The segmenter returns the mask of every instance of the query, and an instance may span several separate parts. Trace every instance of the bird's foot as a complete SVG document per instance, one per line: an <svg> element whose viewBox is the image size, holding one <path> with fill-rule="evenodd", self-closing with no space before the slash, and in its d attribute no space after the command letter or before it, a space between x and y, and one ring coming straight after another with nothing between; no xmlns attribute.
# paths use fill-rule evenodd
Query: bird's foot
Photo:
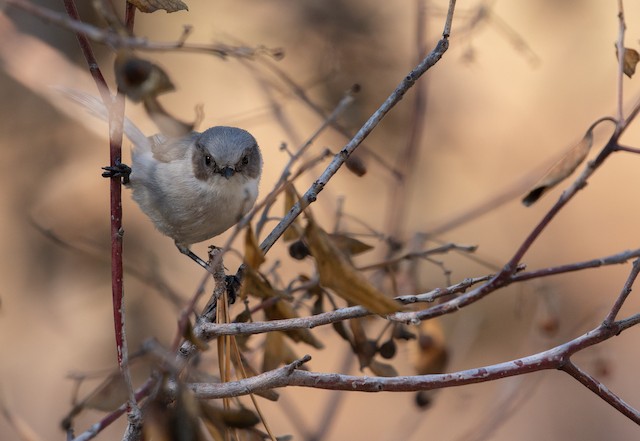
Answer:
<svg viewBox="0 0 640 441"><path fill-rule="evenodd" d="M124 185L129 184L130 175L132 171L130 167L118 161L112 166L102 167L103 171L102 176L106 178L121 178Z"/></svg>

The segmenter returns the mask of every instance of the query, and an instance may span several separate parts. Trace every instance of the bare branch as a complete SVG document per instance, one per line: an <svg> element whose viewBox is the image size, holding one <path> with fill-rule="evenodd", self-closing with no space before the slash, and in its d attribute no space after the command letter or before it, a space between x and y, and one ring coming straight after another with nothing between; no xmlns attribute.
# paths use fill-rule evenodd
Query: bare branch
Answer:
<svg viewBox="0 0 640 441"><path fill-rule="evenodd" d="M581 369L571 361L569 361L560 369L562 370L570 375L609 404L621 413L633 421L637 424L640 424L640 412L628 404L596 379Z"/></svg>
<svg viewBox="0 0 640 441"><path fill-rule="evenodd" d="M43 20L57 25L82 35L95 42L107 45L115 49L124 48L146 51L173 51L203 53L211 54L224 59L228 57L251 58L261 55L266 55L276 59L282 58L284 52L280 49L271 49L264 47L253 48L220 44L208 45L204 44L186 43L186 38L191 31L188 27L184 32L175 42L156 42L140 37L131 36L119 33L112 29L101 29L81 21L74 17L70 18L51 10L23 0L3 0L4 4L24 11Z"/></svg>
<svg viewBox="0 0 640 441"><path fill-rule="evenodd" d="M290 386L298 386L332 390L367 392L403 392L438 389L490 381L550 369L565 369L570 356L579 351L616 336L622 329L617 322L610 327L600 326L566 343L533 355L497 364L451 373L413 376L381 377L356 376L333 373L321 373L293 370L289 366L264 373L248 379L220 384L192 383L189 387L201 398L209 399L244 395L268 389Z"/></svg>
<svg viewBox="0 0 640 441"><path fill-rule="evenodd" d="M611 310L603 322L603 325L607 326L611 324L616 318L616 317L623 305L628 296L631 292L632 287L640 271L640 258L634 261L632 269L627 279L619 296L613 306Z"/></svg>
<svg viewBox="0 0 640 441"><path fill-rule="evenodd" d="M421 61L419 65L408 74L386 100L373 114L350 141L334 158L322 174L307 191L303 196L301 201L297 202L261 244L261 249L266 253L287 228L307 206L315 201L318 195L329 181L337 172L347 159L393 107L401 100L404 95L426 71L436 64L447 50L449 45L449 38L455 5L455 0L450 0L449 10L442 37L438 42L435 48Z"/></svg>

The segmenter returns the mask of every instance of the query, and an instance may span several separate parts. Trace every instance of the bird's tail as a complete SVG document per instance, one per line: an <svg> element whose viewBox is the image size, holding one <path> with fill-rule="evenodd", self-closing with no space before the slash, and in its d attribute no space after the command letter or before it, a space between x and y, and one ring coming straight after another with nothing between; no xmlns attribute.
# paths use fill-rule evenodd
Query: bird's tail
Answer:
<svg viewBox="0 0 640 441"><path fill-rule="evenodd" d="M62 95L85 108L89 113L106 122L110 119L107 108L101 100L90 94L70 88L57 86L56 88ZM146 150L151 150L151 142L133 122L125 116L124 120L123 129L124 133L136 147Z"/></svg>

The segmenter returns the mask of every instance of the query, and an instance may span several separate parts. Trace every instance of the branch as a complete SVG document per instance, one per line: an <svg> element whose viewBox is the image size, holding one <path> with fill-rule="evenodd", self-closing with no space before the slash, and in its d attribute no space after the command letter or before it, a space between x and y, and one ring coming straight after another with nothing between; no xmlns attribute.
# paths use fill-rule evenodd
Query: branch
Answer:
<svg viewBox="0 0 640 441"><path fill-rule="evenodd" d="M386 100L373 114L341 151L337 154L322 174L312 185L302 197L290 210L260 245L261 250L266 253L303 210L317 199L318 195L329 181L337 172L347 159L371 132L391 109L402 99L404 95L424 73L439 61L448 48L449 44L449 38L455 5L455 0L450 0L448 13L442 36L435 47L401 82Z"/></svg>
<svg viewBox="0 0 640 441"><path fill-rule="evenodd" d="M309 329L342 321L372 315L369 311L360 306L352 306L306 317L246 323L201 323L202 338L209 340L224 335L244 335L265 333L275 331L286 331L298 329ZM640 258L640 248L604 257L587 261L547 268L529 272L518 273L503 282L504 286L533 279L604 266L622 264L633 258ZM400 312L387 316L388 320L407 323L417 322L456 311L460 308L475 302L481 298L486 285L482 285L476 289L449 301L424 310L405 312ZM438 288L422 294L398 296L394 299L404 304L425 303L431 303L439 298L463 292L472 286L485 281L493 279L495 275L487 275L482 277L466 279L459 283L445 288Z"/></svg>
<svg viewBox="0 0 640 441"><path fill-rule="evenodd" d="M186 28L178 40L174 42L156 42L143 38L121 34L111 29L102 29L81 21L75 16L68 17L50 9L39 6L23 0L2 0L6 6L22 10L45 21L82 35L86 38L95 42L107 45L115 49L125 48L146 51L182 51L211 54L224 59L230 56L241 58L252 58L256 56L265 54L275 59L281 59L284 52L280 49L271 49L264 47L251 48L239 46L239 47L222 44L211 45L186 43L186 39L191 32L191 28ZM65 1L65 5L69 2Z"/></svg>
<svg viewBox="0 0 640 441"><path fill-rule="evenodd" d="M194 383L189 386L199 398L210 399L244 395L270 389L288 386L298 386L332 390L367 392L404 392L439 389L449 387L485 382L550 369L565 369L570 356L579 351L615 336L623 330L621 324L617 322L610 327L601 326L559 346L530 356L492 365L450 373L412 376L382 377L357 376L332 373L321 373L296 370L292 371L286 367L267 372L245 380L223 383Z"/></svg>
<svg viewBox="0 0 640 441"><path fill-rule="evenodd" d="M632 287L640 271L640 258L634 261L632 269L624 285L622 290L608 315L603 321L603 325L608 326L614 321L616 317L623 305L628 296L631 292Z"/></svg>
<svg viewBox="0 0 640 441"><path fill-rule="evenodd" d="M570 375L609 404L621 413L626 416L637 424L640 424L640 412L639 412L625 402L596 379L581 369L569 360L561 369L562 370Z"/></svg>

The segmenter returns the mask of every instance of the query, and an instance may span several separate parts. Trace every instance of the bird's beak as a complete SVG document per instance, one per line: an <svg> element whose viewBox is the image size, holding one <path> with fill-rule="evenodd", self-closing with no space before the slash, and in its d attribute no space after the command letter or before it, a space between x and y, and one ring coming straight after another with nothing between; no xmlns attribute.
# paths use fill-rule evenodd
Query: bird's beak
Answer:
<svg viewBox="0 0 640 441"><path fill-rule="evenodd" d="M235 170L232 168L227 166L220 170L220 174L227 179L228 179L234 175L235 174Z"/></svg>

